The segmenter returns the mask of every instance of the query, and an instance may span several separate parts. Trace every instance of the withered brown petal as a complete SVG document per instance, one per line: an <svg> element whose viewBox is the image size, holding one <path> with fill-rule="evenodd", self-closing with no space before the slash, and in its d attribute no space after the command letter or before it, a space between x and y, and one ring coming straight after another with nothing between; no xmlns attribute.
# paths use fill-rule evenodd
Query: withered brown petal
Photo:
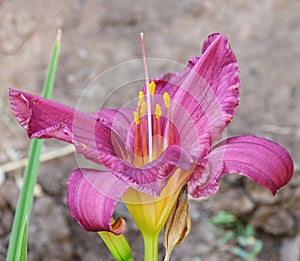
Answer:
<svg viewBox="0 0 300 261"><path fill-rule="evenodd" d="M171 253L175 247L179 246L183 241L190 231L191 225L191 221L189 208L188 201L188 196L187 185L184 185L178 197L176 202L173 207L169 217L165 225L164 230L165 237L164 241L164 245L166 249L165 261L169 261Z"/></svg>

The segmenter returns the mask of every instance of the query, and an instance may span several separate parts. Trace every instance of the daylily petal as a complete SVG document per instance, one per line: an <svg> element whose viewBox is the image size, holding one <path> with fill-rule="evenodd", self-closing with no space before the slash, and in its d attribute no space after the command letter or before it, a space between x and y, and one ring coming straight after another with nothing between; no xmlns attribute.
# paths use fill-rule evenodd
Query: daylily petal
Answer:
<svg viewBox="0 0 300 261"><path fill-rule="evenodd" d="M177 166L185 169L189 169L191 160L189 154L180 147L176 146L169 147L159 158L141 168L137 168L133 165L125 161L127 157L124 147L123 140L114 132L109 128L115 128L120 132L121 126L111 120L118 120L120 115L124 114L124 122L128 114L127 109L114 110L110 112L106 110L107 118L104 118L104 113L99 113L98 117L88 115L67 106L27 93L14 90L10 90L10 98L12 110L20 124L27 130L28 134L31 138L56 138L74 144L78 152L82 153L85 157L112 170L115 175L138 190L155 195L159 194Z"/></svg>
<svg viewBox="0 0 300 261"><path fill-rule="evenodd" d="M176 125L182 137L191 136L189 127L195 124L198 130L197 145L201 145L198 149L200 155L208 152L212 144L220 138L222 132L226 126L231 120L239 102L239 93L240 81L238 77L238 68L235 57L227 41L226 36L218 34L212 34L204 44L203 53L201 57L195 57L190 60L186 68L181 72L173 74L169 73L162 75L159 79L155 80L156 84L156 91L157 95L163 95L164 92L168 92L171 98L171 106L176 106L172 110L173 119L181 119ZM182 145L194 155L199 156L193 153L194 147L186 147L183 141ZM181 117L183 108L188 112L189 117Z"/></svg>
<svg viewBox="0 0 300 261"><path fill-rule="evenodd" d="M188 67L199 74L203 80L207 83L216 97L219 103L217 109L221 109L226 125L230 122L239 103L239 93L240 81L238 77L238 72L239 70L235 56L227 41L227 36L216 33L209 36L207 40L203 43L202 56L199 58L195 57L189 61ZM193 91L194 87L187 86L191 89L188 91L192 93L197 97L197 96ZM220 137L213 137L215 142ZM210 122L213 119L209 117Z"/></svg>
<svg viewBox="0 0 300 261"><path fill-rule="evenodd" d="M159 79L155 80L157 93L155 98L160 101L162 96L166 92L171 96L171 105L172 121L180 136L181 141L181 145L197 158L208 152L211 146L211 139L212 135L211 128L208 117L209 113L208 110L212 99L208 98L204 98L210 90L206 83L194 72L190 68L186 67L184 71L175 74L169 73L162 75ZM191 92L184 90L185 84L185 80L190 73L198 80L192 84L190 84L196 88ZM211 97L215 97L210 91ZM201 97L198 101L197 97ZM209 108L213 109L213 105Z"/></svg>
<svg viewBox="0 0 300 261"><path fill-rule="evenodd" d="M224 168L224 164L223 160L222 155L209 155L209 159L204 160L196 166L193 172L189 181L188 191L192 196L196 198L203 197L216 193L219 187L218 185L218 181L221 175Z"/></svg>
<svg viewBox="0 0 300 261"><path fill-rule="evenodd" d="M117 134L119 138L114 140L118 142L113 142L114 150L118 157L127 162L133 162L133 155L132 151L128 150L128 137L131 131L131 126L133 122L133 109L124 107L116 109L104 109L94 113L90 114L89 115L98 122L103 125L109 128L112 132Z"/></svg>
<svg viewBox="0 0 300 261"><path fill-rule="evenodd" d="M126 191L128 187L126 183L117 178L109 172L104 172L88 169L77 169L70 175L68 182L68 189L67 202L71 215L79 224L83 229L90 231L110 231L117 235L123 233L126 228L126 222L121 218L113 223L112 215L119 199Z"/></svg>
<svg viewBox="0 0 300 261"><path fill-rule="evenodd" d="M54 138L74 144L78 152L82 153L87 158L99 164L104 164L105 166L109 166L112 159L117 157L113 146L113 139L117 140L117 136L112 134L110 129L96 121L90 116L65 105L27 93L11 89L9 92L12 111L16 118L23 128L25 128L30 138L38 138L42 139L47 138ZM119 140L114 142L115 144L120 142Z"/></svg>
<svg viewBox="0 0 300 261"><path fill-rule="evenodd" d="M179 168L186 170L190 170L191 166L192 159L189 154L179 146L173 145L174 146L169 146L159 158L139 168L131 167L129 164L128 167L125 171L119 171L116 167L112 173L121 179L137 190L156 196L159 196L161 192L167 183L174 172Z"/></svg>
<svg viewBox="0 0 300 261"><path fill-rule="evenodd" d="M261 185L269 189L274 195L278 189L279 189L287 184L291 178L293 173L293 162L288 152L278 144L266 139L257 137L253 135L247 135L243 136L240 136L227 139L219 144L211 150L210 158L215 159L219 159L214 161L216 165L221 159L224 163L224 167L221 174L230 174L234 173L246 176ZM211 173L211 182L208 187L216 185L221 175L217 172L215 173Z"/></svg>
<svg viewBox="0 0 300 261"><path fill-rule="evenodd" d="M212 89L215 94L224 117L226 125L231 121L233 117L239 102L239 88L241 84L238 75L239 70L235 56L227 41L227 36L216 33L209 36L207 40L204 42L202 50L203 54L198 61L195 59L189 61L189 66L193 65L193 69L205 80ZM219 139L218 137L214 137L215 141Z"/></svg>
<svg viewBox="0 0 300 261"><path fill-rule="evenodd" d="M124 141L126 141L128 135L128 131L130 128L133 122L133 109L124 107L116 109L103 109L97 112L90 114L90 116L102 124L109 127L109 129L111 129L116 133L118 133L119 137Z"/></svg>

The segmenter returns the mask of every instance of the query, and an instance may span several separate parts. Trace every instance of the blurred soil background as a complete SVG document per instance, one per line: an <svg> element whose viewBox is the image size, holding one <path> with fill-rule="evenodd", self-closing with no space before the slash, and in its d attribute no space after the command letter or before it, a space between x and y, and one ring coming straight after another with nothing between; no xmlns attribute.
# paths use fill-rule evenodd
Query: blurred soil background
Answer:
<svg viewBox="0 0 300 261"><path fill-rule="evenodd" d="M147 58L157 57L185 64L189 58L199 55L202 42L211 32L221 32L227 35L238 60L242 82L240 106L234 120L226 132L227 136L239 135L251 133L274 140L287 148L296 163L300 164L300 47L300 0L270 0L260 1L232 0L226 1L210 0L198 1L194 0L112 1L67 0L39 1L0 0L0 127L1 138L0 147L0 165L17 162L27 156L30 142L26 135L11 114L8 99L8 88L15 88L40 95L57 29L63 29L62 45L53 99L75 107L87 86L101 73L121 63L141 58L139 34L142 30L145 34ZM183 244L174 251L172 260L212 261L243 260L231 253L232 243L217 245L218 236L209 222L210 217L220 210L228 210L256 228L256 237L263 240L263 249L255 260L300 261L300 177L298 166L291 183L274 197L267 191L240 177L230 176L222 178L220 191L215 195L202 200L191 200L192 231ZM113 260L97 234L83 231L69 215L65 200L67 177L81 160L71 154L41 164L29 232L28 260ZM0 173L0 261L5 259L14 213L22 180L23 167L12 170L5 170ZM128 227L125 235L132 244L135 260L142 260L143 249L142 238L125 209L121 204L116 214L127 219ZM67 145L61 142L45 141L43 152L55 151ZM88 98L100 97L98 103L103 103L111 91L104 86L96 95ZM111 85L117 79L122 82L122 75L117 74L108 79ZM164 253L161 238L159 251L161 261ZM92 110L86 102L87 111Z"/></svg>

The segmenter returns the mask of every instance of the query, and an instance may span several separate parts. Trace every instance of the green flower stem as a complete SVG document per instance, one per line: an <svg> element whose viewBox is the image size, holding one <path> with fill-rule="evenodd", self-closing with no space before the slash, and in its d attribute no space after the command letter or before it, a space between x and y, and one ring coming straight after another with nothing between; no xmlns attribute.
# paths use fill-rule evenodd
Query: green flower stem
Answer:
<svg viewBox="0 0 300 261"><path fill-rule="evenodd" d="M130 247L124 235L114 235L113 233L109 232L98 232L98 234L102 239L115 259L117 261L133 261L132 256L132 252Z"/></svg>
<svg viewBox="0 0 300 261"><path fill-rule="evenodd" d="M147 234L143 234L144 242L144 261L158 261L158 243L159 233L155 234L150 234L152 235Z"/></svg>

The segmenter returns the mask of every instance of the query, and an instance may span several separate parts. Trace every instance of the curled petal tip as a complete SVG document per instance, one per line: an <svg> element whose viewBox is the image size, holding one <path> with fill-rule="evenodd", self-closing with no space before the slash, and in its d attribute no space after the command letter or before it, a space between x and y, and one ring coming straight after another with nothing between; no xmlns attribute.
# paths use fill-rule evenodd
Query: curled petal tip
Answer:
<svg viewBox="0 0 300 261"><path fill-rule="evenodd" d="M25 96L19 91L13 89L9 89L9 97L11 109L13 114L16 118L20 125L26 130L28 130L29 123L32 112L30 108L29 107L29 103Z"/></svg>
<svg viewBox="0 0 300 261"><path fill-rule="evenodd" d="M126 222L123 218L119 218L112 224L111 228L112 226L112 231L114 234L119 235L125 232L126 228Z"/></svg>

